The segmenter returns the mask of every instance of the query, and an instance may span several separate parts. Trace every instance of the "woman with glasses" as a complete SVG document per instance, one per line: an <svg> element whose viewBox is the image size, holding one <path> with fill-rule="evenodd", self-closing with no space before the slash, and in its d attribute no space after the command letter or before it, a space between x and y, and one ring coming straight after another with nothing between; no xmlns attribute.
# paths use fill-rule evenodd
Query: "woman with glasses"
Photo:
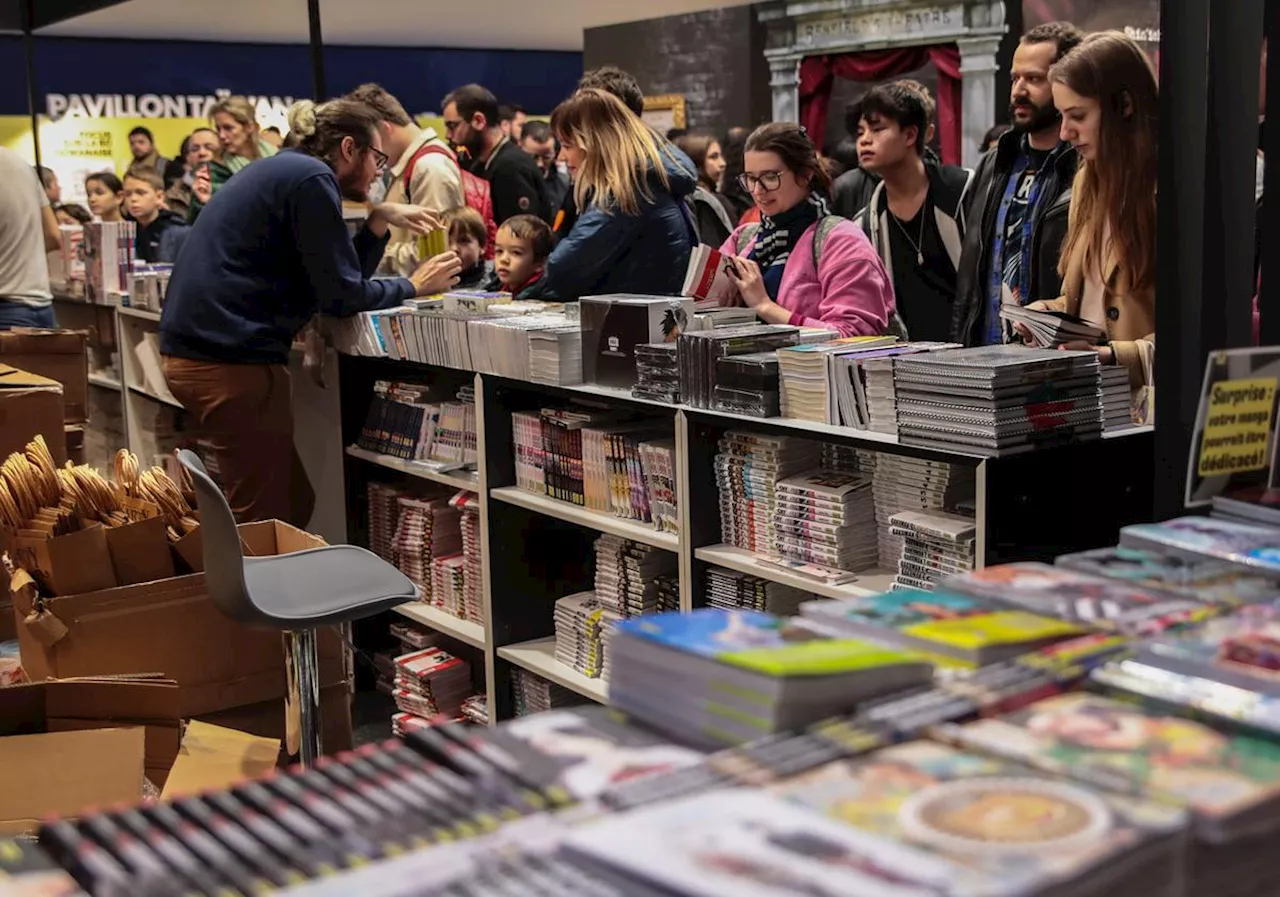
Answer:
<svg viewBox="0 0 1280 897"><path fill-rule="evenodd" d="M551 127L561 144L561 156L571 173L575 203L582 211L574 225L549 256L542 279L518 295L520 299L552 298L575 299L585 295L616 293L676 295L680 292L695 237L682 199L695 189L695 170L686 156L660 138L614 95L598 89L582 89L558 106L552 114Z"/></svg>
<svg viewBox="0 0 1280 897"><path fill-rule="evenodd" d="M761 214L760 224L741 224L720 248L729 260L741 303L753 309L764 323L822 327L837 331L842 337L885 334L896 309L892 286L882 263L865 234L850 221L830 214L826 199L832 183L803 127L788 123L770 123L757 128L747 139L743 172L738 177L740 186L750 193Z"/></svg>
<svg viewBox="0 0 1280 897"><path fill-rule="evenodd" d="M290 124L297 146L247 167L227 183L195 223L171 276L159 328L165 379L186 410L198 436L212 444L226 493L240 522L278 518L302 527L308 522L315 498L294 449L288 361L294 338L316 313L338 316L396 306L410 298L444 291L455 282L461 266L455 253L444 253L421 265L410 278L369 279L380 262L392 225L423 233L442 224L419 207L394 204L374 205L360 231L352 238L343 219L342 199L362 203L387 160L382 151L378 114L365 103L335 99L318 106L306 100L290 109Z"/></svg>
<svg viewBox="0 0 1280 897"><path fill-rule="evenodd" d="M221 99L211 107L209 118L219 149L218 154L193 171L191 186L191 200L187 213L188 221L193 221L212 197L233 175L252 163L275 154L277 149L261 137L253 105L243 96L233 96Z"/></svg>

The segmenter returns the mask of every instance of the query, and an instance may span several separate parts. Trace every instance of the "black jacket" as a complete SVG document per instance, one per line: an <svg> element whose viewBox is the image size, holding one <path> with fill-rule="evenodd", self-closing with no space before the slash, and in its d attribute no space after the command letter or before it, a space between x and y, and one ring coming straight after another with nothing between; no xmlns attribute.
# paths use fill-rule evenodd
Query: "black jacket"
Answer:
<svg viewBox="0 0 1280 897"><path fill-rule="evenodd" d="M138 223L136 228L135 253L140 260L150 263L173 263L190 230L183 217L167 209L161 209L155 220L148 225Z"/></svg>
<svg viewBox="0 0 1280 897"><path fill-rule="evenodd" d="M867 206L875 189L881 181L878 175L861 168L854 168L841 175L833 182L831 212L853 220ZM927 164L941 167L943 163L931 147L926 147L922 157Z"/></svg>
<svg viewBox="0 0 1280 897"><path fill-rule="evenodd" d="M473 173L489 181L495 222L500 226L507 219L520 214L530 214L551 223L551 212L546 197L546 189L543 176L532 156L507 139L485 163L477 163L473 169Z"/></svg>
<svg viewBox="0 0 1280 897"><path fill-rule="evenodd" d="M967 218L970 224L964 242L961 264L957 271L957 297L953 318L953 339L967 346L980 345L984 342L990 296L991 257L997 216L1023 135L1011 131L1002 136L998 144L982 158L976 171ZM1077 167L1077 154L1068 144L1061 144L1053 151L1039 201L1033 212L1030 284L1032 292L1027 302L1059 298L1062 290L1062 279L1058 272L1059 257L1066 237L1072 185Z"/></svg>

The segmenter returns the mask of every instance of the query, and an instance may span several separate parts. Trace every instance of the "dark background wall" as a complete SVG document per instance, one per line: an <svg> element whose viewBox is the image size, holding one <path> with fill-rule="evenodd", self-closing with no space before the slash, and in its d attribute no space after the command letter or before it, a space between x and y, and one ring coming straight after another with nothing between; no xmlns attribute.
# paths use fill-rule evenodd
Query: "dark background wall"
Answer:
<svg viewBox="0 0 1280 897"><path fill-rule="evenodd" d="M764 30L756 21L753 6L741 6L590 29L584 32L583 68L588 69L613 64L634 74L646 95L678 93L685 95L689 127L721 134L730 126L751 126L769 120L771 108L768 67L763 57Z"/></svg>

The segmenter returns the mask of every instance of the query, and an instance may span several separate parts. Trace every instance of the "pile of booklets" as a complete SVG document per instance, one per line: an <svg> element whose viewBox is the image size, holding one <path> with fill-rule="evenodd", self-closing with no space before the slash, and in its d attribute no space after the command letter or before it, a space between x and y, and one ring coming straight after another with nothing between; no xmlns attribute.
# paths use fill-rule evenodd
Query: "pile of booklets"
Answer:
<svg viewBox="0 0 1280 897"><path fill-rule="evenodd" d="M1140 524L1124 527L1121 531L1121 546L1150 550L1192 560L1201 560L1207 557L1238 566L1262 575L1280 578L1280 529L1259 525L1255 526L1218 519L1190 516L1153 524Z"/></svg>
<svg viewBox="0 0 1280 897"><path fill-rule="evenodd" d="M466 602L465 585L465 560L460 553L434 559L431 567L432 598L431 603L445 612L460 619L472 619L469 615L471 611Z"/></svg>
<svg viewBox="0 0 1280 897"><path fill-rule="evenodd" d="M588 678L601 678L606 664L603 631L625 618L623 614L612 610L591 591L566 596L555 601L554 620L556 645L555 656L557 660Z"/></svg>
<svg viewBox="0 0 1280 897"><path fill-rule="evenodd" d="M637 381L631 392L634 397L673 404L681 402L678 352L676 343L651 343L637 345L634 350L637 370Z"/></svg>
<svg viewBox="0 0 1280 897"><path fill-rule="evenodd" d="M1078 352L1005 345L917 354L895 360L895 385L899 434L904 444L932 447L961 447L976 454L998 456L1029 451L1040 446L1100 438L1102 417L1098 387L1098 357L1096 352Z"/></svg>
<svg viewBox="0 0 1280 897"><path fill-rule="evenodd" d="M995 603L948 591L922 591L903 589L856 598L811 601L801 606L801 615L827 634L870 640L924 652L944 665L974 668L1004 661L1041 647L1078 636L1090 631L1079 625L1001 606Z"/></svg>
<svg viewBox="0 0 1280 897"><path fill-rule="evenodd" d="M719 451L714 460L716 480L720 495L720 517L723 542L751 551L766 554L775 554L778 539L775 525L778 481L816 466L820 457L820 444L788 436L769 436L740 431L728 431L718 443Z"/></svg>
<svg viewBox="0 0 1280 897"><path fill-rule="evenodd" d="M580 430L580 443L570 448L570 460L574 463L574 450L580 448L583 488L583 503L588 509L612 514L617 517L649 523L653 523L653 511L648 486L650 479L646 474L645 461L656 464L658 460L651 449L646 449L651 440L663 440L672 432L671 422L642 420L622 423L591 423ZM661 443L674 451L674 443L672 439ZM655 469L653 478L656 484L657 473Z"/></svg>
<svg viewBox="0 0 1280 897"><path fill-rule="evenodd" d="M488 726L489 718L486 695L478 694L465 699L461 706L461 715L466 721L479 726Z"/></svg>
<svg viewBox="0 0 1280 897"><path fill-rule="evenodd" d="M588 703L588 699L560 685L519 667L512 667L510 672L514 710L515 715L520 717L555 709L577 706Z"/></svg>
<svg viewBox="0 0 1280 897"><path fill-rule="evenodd" d="M898 435L898 427L896 393L894 372L896 359L890 357L865 360L861 366L863 377L863 387L866 398L867 426L868 431L894 436Z"/></svg>
<svg viewBox="0 0 1280 897"><path fill-rule="evenodd" d="M473 370L525 381L536 379L540 382L561 383L556 377L563 373L569 377L568 383L581 383L581 337L579 324L562 313L546 313L476 319L467 322ZM544 379L535 378L535 353L538 361L538 372ZM535 337L550 335L545 342L535 342Z"/></svg>
<svg viewBox="0 0 1280 897"><path fill-rule="evenodd" d="M779 363L777 352L763 352L744 355L729 355L716 360L716 381L713 390L712 407L718 411L757 417L774 417L780 414Z"/></svg>
<svg viewBox="0 0 1280 897"><path fill-rule="evenodd" d="M959 344L931 342L909 342L850 353L840 353L830 357L828 363L832 407L829 423L865 430L873 430L873 413L877 424L882 425L885 432L896 433L896 395L893 389L892 376L894 359L920 353L960 348Z"/></svg>
<svg viewBox="0 0 1280 897"><path fill-rule="evenodd" d="M544 453L542 442L542 425L540 415L536 412L513 412L512 417L516 483L518 487L538 494L546 494L546 487Z"/></svg>
<svg viewBox="0 0 1280 897"><path fill-rule="evenodd" d="M781 413L784 417L832 424L837 418L835 395L832 390L831 359L839 355L861 352L895 343L896 337L883 337L852 337L837 339L815 345L799 345L778 351Z"/></svg>
<svg viewBox="0 0 1280 897"><path fill-rule="evenodd" d="M368 513L368 532L369 548L372 552L388 562L394 562L394 542L398 530L399 514L398 499L406 494L402 489L382 483L370 482L366 489Z"/></svg>
<svg viewBox="0 0 1280 897"><path fill-rule="evenodd" d="M432 497L422 498L402 495L397 498L398 523L392 547L395 565L419 587L426 603L444 606L435 593L434 567L438 561L461 555L461 533L459 525L459 512L453 507L443 491L435 490L440 493Z"/></svg>
<svg viewBox="0 0 1280 897"><path fill-rule="evenodd" d="M679 521L679 509L676 488L676 466L675 443L674 438L649 439L639 444L641 468L647 497L648 508L655 528L663 532L678 534L680 530Z"/></svg>
<svg viewBox="0 0 1280 897"><path fill-rule="evenodd" d="M655 578L655 586L657 594L657 606L659 612L677 612L680 608L680 593L678 576L672 575L660 575Z"/></svg>
<svg viewBox="0 0 1280 897"><path fill-rule="evenodd" d="M528 335L528 346L530 378L533 382L555 385L574 385L582 383L582 343L580 327L576 324L568 324L561 326L532 330Z"/></svg>
<svg viewBox="0 0 1280 897"><path fill-rule="evenodd" d="M1128 368L1123 366L1108 365L1099 367L1100 385L1104 432L1112 432L1133 426L1132 397Z"/></svg>
<svg viewBox="0 0 1280 897"><path fill-rule="evenodd" d="M1280 599L1280 586L1275 578L1206 554L1182 556L1124 545L1059 556L1054 562L1058 566L1126 583L1144 589L1196 600L1217 606L1232 607Z"/></svg>
<svg viewBox="0 0 1280 897"><path fill-rule="evenodd" d="M859 449L857 453L859 469L872 476L877 528L876 532L879 566L886 570L895 570L903 557L904 537L894 533L891 518L899 512L941 510L974 499L976 486L973 467L948 462L913 458Z"/></svg>
<svg viewBox="0 0 1280 897"><path fill-rule="evenodd" d="M854 572L865 570L875 566L878 558L872 478L865 474L816 469L777 481L774 525L776 536L776 554L784 558Z"/></svg>
<svg viewBox="0 0 1280 897"><path fill-rule="evenodd" d="M1085 342L1094 346L1107 340L1104 330L1077 316L1062 312L1030 309L1022 306L1005 304L1000 311L1000 318L1011 324L1019 324L1030 330L1034 345L1051 348L1070 342Z"/></svg>
<svg viewBox="0 0 1280 897"><path fill-rule="evenodd" d="M798 613L801 604L814 598L812 594L793 587L769 581L755 576L717 567L709 567L706 574L707 592L706 603L709 607L731 610L743 609L763 612L779 616L792 616Z"/></svg>
<svg viewBox="0 0 1280 897"><path fill-rule="evenodd" d="M677 342L681 400L692 407L709 409L713 408L718 371L717 362L725 357L769 352L782 347L798 345L800 338L800 328L787 325L746 325L682 333Z"/></svg>
<svg viewBox="0 0 1280 897"><path fill-rule="evenodd" d="M656 578L661 575L675 576L677 559L674 553L611 535L602 535L595 542L595 571L594 578L595 596L603 607L622 617L634 616L658 611L658 585Z"/></svg>
<svg viewBox="0 0 1280 897"><path fill-rule="evenodd" d="M863 472L863 455L869 455L874 462L875 453L836 443L822 443L821 467L826 470L850 473ZM869 469L864 472L871 473L873 469Z"/></svg>
<svg viewBox="0 0 1280 897"><path fill-rule="evenodd" d="M973 517L943 511L931 510L927 511L903 511L893 514L889 519L891 533L902 540L902 552L897 564L898 573L892 585L894 589L929 590L946 577L966 573L974 568L976 525Z"/></svg>
<svg viewBox="0 0 1280 897"><path fill-rule="evenodd" d="M460 716L462 701L473 693L469 663L437 647L429 647L396 658L395 690L393 696L399 711L429 720L441 715L451 720Z"/></svg>
<svg viewBox="0 0 1280 897"><path fill-rule="evenodd" d="M610 705L697 748L740 742L808 724L836 712L853 709L860 701L930 680L931 666L916 655L854 639L830 639L800 627L785 618L752 611L705 608L686 614L647 616L619 623L611 639L613 675L610 686Z"/></svg>
<svg viewBox="0 0 1280 897"><path fill-rule="evenodd" d="M482 550L480 538L479 499L476 493L463 491L455 494L449 503L460 512L459 527L462 542L463 570L463 583L462 606L464 611L460 616L464 619L483 623L482 589Z"/></svg>

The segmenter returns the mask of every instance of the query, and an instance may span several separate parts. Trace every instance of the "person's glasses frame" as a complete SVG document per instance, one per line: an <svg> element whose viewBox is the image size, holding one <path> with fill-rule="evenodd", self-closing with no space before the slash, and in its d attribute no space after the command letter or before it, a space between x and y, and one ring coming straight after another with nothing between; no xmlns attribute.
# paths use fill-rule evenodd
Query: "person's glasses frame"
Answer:
<svg viewBox="0 0 1280 897"><path fill-rule="evenodd" d="M369 151L374 157L376 168L379 173L385 172L389 165L389 158L384 152L370 146Z"/></svg>
<svg viewBox="0 0 1280 897"><path fill-rule="evenodd" d="M778 170L761 172L760 174L742 173L737 176L737 183L747 192L754 192L757 186L765 192L772 192L780 188L783 171Z"/></svg>

